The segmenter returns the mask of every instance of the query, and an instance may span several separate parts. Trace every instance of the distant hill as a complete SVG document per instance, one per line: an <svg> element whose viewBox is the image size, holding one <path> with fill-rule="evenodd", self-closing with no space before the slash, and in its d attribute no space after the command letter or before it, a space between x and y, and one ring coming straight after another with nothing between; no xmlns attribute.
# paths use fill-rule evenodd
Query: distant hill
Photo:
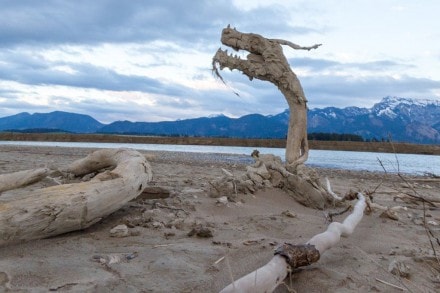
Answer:
<svg viewBox="0 0 440 293"><path fill-rule="evenodd" d="M252 114L237 118L232 118L222 115L211 117L204 117L174 121L154 122L140 122L118 121L105 125L86 115L58 111L49 113L38 113L32 114L26 113L0 118L0 130L14 129L21 130L36 128L57 129L78 133L134 134L147 135L209 137L254 138L285 138L287 134L289 111L287 110L276 115L268 115ZM390 134L393 141L434 144L440 144L440 101L430 100L422 100L394 97L386 97L371 108L348 107L344 108L329 107L321 109L309 109L308 114L308 133L325 133L354 134L362 137L366 140L387 140Z"/></svg>
<svg viewBox="0 0 440 293"><path fill-rule="evenodd" d="M20 130L40 128L41 129L52 129L63 130L68 132L83 133L94 133L104 126L104 125L93 118L87 115L66 112L58 111L48 113L40 113L30 114L25 112L10 116L0 118L0 130Z"/></svg>
<svg viewBox="0 0 440 293"><path fill-rule="evenodd" d="M253 138L282 138L286 136L287 130L287 126L269 117L258 114L252 114L237 118L230 118L222 115L214 117L205 117L175 121L157 122L140 122L118 121L105 126L100 129L100 133L148 134L174 136L190 136L213 137Z"/></svg>
<svg viewBox="0 0 440 293"><path fill-rule="evenodd" d="M387 97L370 108L349 107L343 108L329 107L321 109L309 109L308 114L308 133L325 133L354 134L359 135L366 140L386 140L390 137L395 141L436 144L440 143L440 102L432 100L421 100L392 97ZM138 122L120 121L109 124L99 130L103 133L147 134L166 135L209 136L243 138L286 138L289 116L289 109L279 114L266 116L258 114L253 114L234 119L225 116L207 117L168 122Z"/></svg>

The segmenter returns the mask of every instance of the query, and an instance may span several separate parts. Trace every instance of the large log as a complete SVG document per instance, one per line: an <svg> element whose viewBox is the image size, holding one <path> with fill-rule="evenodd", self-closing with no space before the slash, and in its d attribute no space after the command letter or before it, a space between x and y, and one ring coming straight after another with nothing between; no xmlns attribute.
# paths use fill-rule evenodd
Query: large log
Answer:
<svg viewBox="0 0 440 293"><path fill-rule="evenodd" d="M91 180L86 182L53 186L33 191L28 194L0 197L0 246L28 240L44 238L76 230L80 230L88 227L122 207L126 203L140 194L152 178L152 171L150 165L144 156L137 151L126 149L105 149L96 151L84 158L74 162L65 170L78 176L97 171L103 168L115 166L113 170L100 173Z"/></svg>

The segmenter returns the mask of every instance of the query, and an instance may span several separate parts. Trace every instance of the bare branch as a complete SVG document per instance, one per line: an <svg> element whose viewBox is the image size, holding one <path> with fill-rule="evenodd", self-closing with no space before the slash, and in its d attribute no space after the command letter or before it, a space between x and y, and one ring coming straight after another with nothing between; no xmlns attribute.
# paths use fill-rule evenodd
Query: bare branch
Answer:
<svg viewBox="0 0 440 293"><path fill-rule="evenodd" d="M317 44L310 46L301 46L286 40L280 39L268 39L271 41L277 43L281 45L285 45L290 47L296 50L306 50L310 51L312 49L316 49L323 44Z"/></svg>

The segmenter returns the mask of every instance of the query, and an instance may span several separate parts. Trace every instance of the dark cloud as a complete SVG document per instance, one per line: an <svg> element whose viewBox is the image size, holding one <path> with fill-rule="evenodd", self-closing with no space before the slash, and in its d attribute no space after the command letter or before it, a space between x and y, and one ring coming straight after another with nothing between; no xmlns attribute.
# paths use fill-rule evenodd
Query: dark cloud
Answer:
<svg viewBox="0 0 440 293"><path fill-rule="evenodd" d="M29 56L18 53L0 54L4 61L0 63L0 80L8 80L30 85L54 85L75 87L82 88L91 88L103 90L122 91L142 91L157 94L181 95L188 91L185 87L171 84L165 84L157 80L143 76L129 75L124 75L107 68L95 66L84 63L54 62L51 63L37 56ZM68 66L74 73L62 71L56 68L60 66Z"/></svg>
<svg viewBox="0 0 440 293"><path fill-rule="evenodd" d="M275 86L267 82L255 80L251 81L239 72L222 71L226 84L219 89L197 89L171 82L152 78L135 73L120 72L105 65L97 66L78 59L82 53L98 54L92 49L116 44L135 43L142 44L128 50L139 56L147 56L150 63L141 64L129 63L138 68L147 65L149 70L176 67L171 71L187 75L187 68L180 68L170 63L184 50L192 51L187 56L195 56L195 52L214 52L220 45L221 29L229 23L244 32L256 32L266 37L279 38L292 35L323 34L323 29L312 20L313 16L305 2L298 6L298 11L275 5L250 10L234 6L232 0L219 1L205 0L172 0L150 1L84 0L68 1L2 0L0 10L0 82L7 85L0 89L1 114L5 116L24 111L33 112L44 112L59 110L88 114L103 122L118 120L145 121L174 120L222 113L233 116L241 116L249 113L276 114L288 107L285 99ZM398 79L385 75L385 71L399 73L416 66L404 62L389 60L380 60L369 62L342 62L335 60L311 58L290 58L292 69L305 68L311 71L308 76L299 76L309 102L309 107L364 105L369 106L383 97L389 95L410 97L427 96L440 89L440 81L404 76ZM142 106L135 102L109 102L104 98L88 97L75 100L70 98L78 94L66 91L66 96L44 96L52 102L48 105L36 105L23 101L33 85L52 87L61 86L111 91L120 99L119 92L140 92L161 96L156 105ZM189 79L203 82L210 65L208 61L205 68L192 68ZM296 25L292 16L296 13L310 16L310 26ZM58 56L46 60L48 49L73 58L76 62L65 60ZM138 57L127 62L143 62ZM8 81L18 83L8 89ZM360 77L341 75L348 72ZM62 70L63 67L70 68L72 72ZM154 46L154 41L163 41ZM331 75L332 71L340 74Z"/></svg>
<svg viewBox="0 0 440 293"><path fill-rule="evenodd" d="M120 42L148 42L159 39L176 42L193 43L209 39L213 40L219 38L221 28L230 23L244 29L264 28L262 33L276 31L280 33L289 31L301 34L308 33L313 30L306 27L286 25L288 18L287 12L275 8L256 9L248 11L241 10L233 5L231 1L193 0L195 1L177 0L145 1L141 0L120 1L116 0L84 0L68 1L48 0L44 1L24 0L20 1L12 0L3 0L0 12L0 46L27 44L41 45L65 43L74 44L88 44Z"/></svg>

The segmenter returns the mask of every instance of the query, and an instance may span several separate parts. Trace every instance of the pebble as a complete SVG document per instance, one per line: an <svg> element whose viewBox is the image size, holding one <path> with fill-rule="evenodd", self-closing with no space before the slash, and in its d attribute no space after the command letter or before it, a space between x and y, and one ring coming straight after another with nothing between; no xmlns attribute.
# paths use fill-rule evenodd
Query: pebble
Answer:
<svg viewBox="0 0 440 293"><path fill-rule="evenodd" d="M216 202L220 204L226 205L228 202L228 198L225 196L221 196L223 197L218 198Z"/></svg>
<svg viewBox="0 0 440 293"><path fill-rule="evenodd" d="M129 236L129 231L127 225L123 224L122 225L118 225L110 230L110 236L112 237L116 237L120 238Z"/></svg>
<svg viewBox="0 0 440 293"><path fill-rule="evenodd" d="M393 274L401 277L408 278L410 274L410 268L405 262L401 261L394 259L396 260L391 261L388 268L388 271Z"/></svg>

